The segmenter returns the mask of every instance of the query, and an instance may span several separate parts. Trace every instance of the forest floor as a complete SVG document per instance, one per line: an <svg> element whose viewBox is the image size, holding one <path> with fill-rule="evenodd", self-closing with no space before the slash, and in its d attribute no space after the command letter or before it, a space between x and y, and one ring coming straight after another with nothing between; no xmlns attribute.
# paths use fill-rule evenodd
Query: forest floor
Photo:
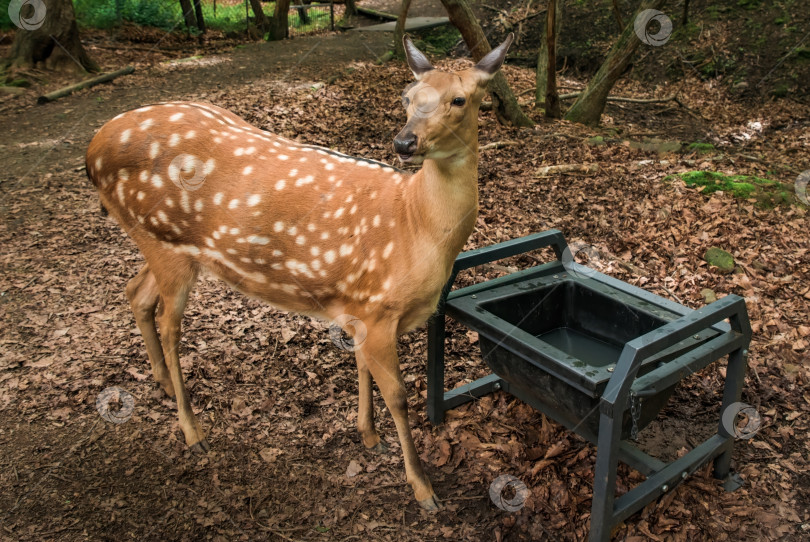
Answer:
<svg viewBox="0 0 810 542"><path fill-rule="evenodd" d="M0 105L2 172L0 176L0 319L0 540L474 540L587 540L596 448L501 391L452 411L443 425L432 427L425 415L425 329L403 336L398 347L408 389L414 440L445 508L434 516L419 509L404 478L400 449L392 419L378 397L375 417L391 453L381 456L366 453L356 433L356 368L350 354L334 346L325 324L276 310L206 277L198 283L186 312L181 358L194 408L209 435L212 451L203 457L190 454L179 431L174 404L155 385L123 288L144 262L133 244L112 220L100 215L98 198L83 170L85 149L97 128L122 111L158 101L200 100L226 107L256 125L292 139L394 164L391 141L405 122L399 95L413 78L403 63L375 61L391 47L389 34L351 32L272 43L240 45L224 41L183 49L181 37L163 41L172 52L147 52L157 37L135 28L113 43L101 32L85 36L90 52L107 70L133 63L136 73L43 106L35 106L35 96L69 82L54 78ZM754 107L715 82L685 75L674 84L653 86L625 78L614 91L624 97L679 96L684 105L610 103L599 129L540 118L532 130L499 126L490 112L481 112L480 144L499 143L480 152L480 215L467 250L557 227L571 243L591 246L589 264L608 274L694 308L705 305L703 290L746 297L754 333L742 400L758 410L762 422L754 438L737 441L733 463L746 485L728 494L706 467L618 527L619 540L805 540L810 532L810 394L810 236L807 207L796 201L769 206L721 192L705 194L667 176L694 170L768 177L789 190L810 164L810 108L788 96ZM688 377L660 416L670 424L655 423L640 435L656 452L669 457L682 453L716 425L724 369L721 365ZM452 387L486 374L474 334L453 323L449 328L447 385ZM511 513L497 509L488 496L489 484L503 473L519 477L530 491L522 509ZM100 393L116 385L134 396L132 416L118 425L103 419L96 408ZM503 71L529 112L534 72L508 65ZM736 271L723 275L702 260L709 247L728 249L736 259ZM541 175L541 166L596 164L588 173ZM490 278L493 268L478 268L459 277L462 286ZM619 493L643 481L641 475L622 466ZM535 259L520 257L502 263L508 268L533 266ZM443 69L470 66L466 59L436 62ZM562 83L576 89L586 82L563 72Z"/></svg>

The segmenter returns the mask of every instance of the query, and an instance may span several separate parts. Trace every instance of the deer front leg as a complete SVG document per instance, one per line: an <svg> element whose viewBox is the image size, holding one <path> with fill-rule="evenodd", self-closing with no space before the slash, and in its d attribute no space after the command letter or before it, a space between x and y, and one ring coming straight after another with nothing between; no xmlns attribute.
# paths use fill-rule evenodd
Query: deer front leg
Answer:
<svg viewBox="0 0 810 542"><path fill-rule="evenodd" d="M373 397L371 374L359 354L357 357L359 389L358 416L357 427L362 439L364 446L368 449L376 453L383 453L388 450L382 442L374 424Z"/></svg>
<svg viewBox="0 0 810 542"><path fill-rule="evenodd" d="M358 357L366 366L377 383L384 400L394 419L403 452L407 482L411 485L416 499L424 509L434 511L440 508L439 501L434 492L430 481L423 469L414 444L408 421L406 389L400 371L396 348L396 335L394 330L390 330L386 333L375 333L373 326L369 326L368 337L357 351ZM370 405L370 383L369 381L367 401ZM361 382L361 394L363 394L363 387ZM361 415L363 402L361 399Z"/></svg>

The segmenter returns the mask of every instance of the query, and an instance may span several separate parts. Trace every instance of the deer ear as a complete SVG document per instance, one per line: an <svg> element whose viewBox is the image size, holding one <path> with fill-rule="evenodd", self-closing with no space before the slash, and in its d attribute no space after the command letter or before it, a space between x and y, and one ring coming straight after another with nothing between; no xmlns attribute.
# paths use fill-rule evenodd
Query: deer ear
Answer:
<svg viewBox="0 0 810 542"><path fill-rule="evenodd" d="M493 49L480 60L475 66L476 71L481 75L480 84L486 84L491 78L501 67L505 59L508 50L514 39L514 34L510 33L500 45Z"/></svg>
<svg viewBox="0 0 810 542"><path fill-rule="evenodd" d="M425 55L415 46L409 36L404 36L403 41L407 62L416 79L419 80L425 73L434 69L432 65Z"/></svg>

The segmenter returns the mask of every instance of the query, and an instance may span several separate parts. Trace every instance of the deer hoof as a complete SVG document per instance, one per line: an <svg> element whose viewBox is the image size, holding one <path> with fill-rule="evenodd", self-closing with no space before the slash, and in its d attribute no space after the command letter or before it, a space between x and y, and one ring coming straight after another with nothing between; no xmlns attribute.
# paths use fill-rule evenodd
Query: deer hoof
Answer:
<svg viewBox="0 0 810 542"><path fill-rule="evenodd" d="M371 453L380 455L385 454L388 452L388 447L384 444L382 442L378 442L376 445L368 449Z"/></svg>
<svg viewBox="0 0 810 542"><path fill-rule="evenodd" d="M418 501L419 505L424 509L431 512L436 512L440 510L442 506L435 494L425 499Z"/></svg>
<svg viewBox="0 0 810 542"><path fill-rule="evenodd" d="M206 439L202 439L204 440L199 441L190 447L191 451L196 454L205 454L210 450L210 446Z"/></svg>

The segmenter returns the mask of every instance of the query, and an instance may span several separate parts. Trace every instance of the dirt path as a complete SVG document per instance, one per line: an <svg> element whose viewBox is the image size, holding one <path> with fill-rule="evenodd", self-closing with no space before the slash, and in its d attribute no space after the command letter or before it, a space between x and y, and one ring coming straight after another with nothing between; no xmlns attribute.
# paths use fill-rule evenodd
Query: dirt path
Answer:
<svg viewBox="0 0 810 542"><path fill-rule="evenodd" d="M226 54L203 57L197 61L162 63L118 80L112 85L92 88L50 104L0 113L0 151L4 156L0 190L7 190L10 183L24 183L52 171L54 164L79 167L83 164L83 155L94 132L108 120L119 113L148 103L186 99L190 95L203 96L208 92L248 85L268 78L279 82L322 81L335 74L339 74L354 62L373 62L391 48L391 35L386 33L347 32L325 36L306 37L285 41L247 44Z"/></svg>

